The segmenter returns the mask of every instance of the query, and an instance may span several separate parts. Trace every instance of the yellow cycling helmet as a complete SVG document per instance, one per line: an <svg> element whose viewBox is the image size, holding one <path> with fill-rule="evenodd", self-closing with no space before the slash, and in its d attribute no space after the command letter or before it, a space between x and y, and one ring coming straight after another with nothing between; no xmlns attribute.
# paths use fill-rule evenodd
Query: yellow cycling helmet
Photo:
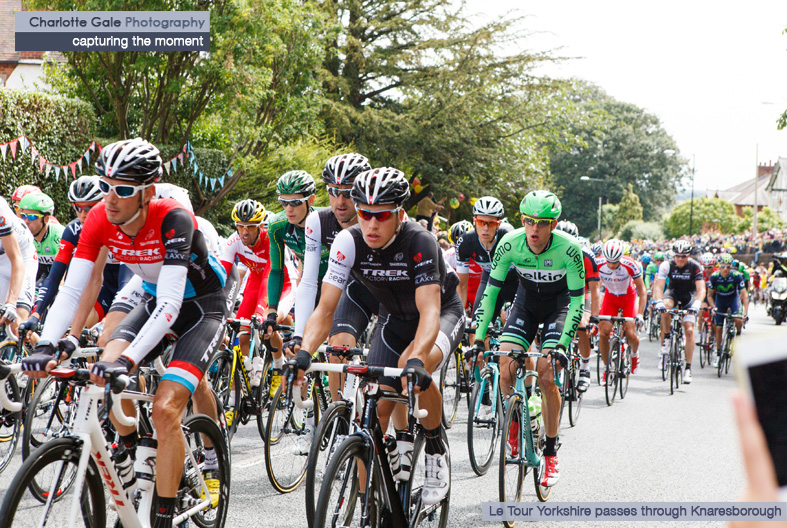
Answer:
<svg viewBox="0 0 787 528"><path fill-rule="evenodd" d="M231 217L234 222L253 223L259 224L263 222L265 215L265 207L259 202L254 200L248 199L237 203L233 209Z"/></svg>

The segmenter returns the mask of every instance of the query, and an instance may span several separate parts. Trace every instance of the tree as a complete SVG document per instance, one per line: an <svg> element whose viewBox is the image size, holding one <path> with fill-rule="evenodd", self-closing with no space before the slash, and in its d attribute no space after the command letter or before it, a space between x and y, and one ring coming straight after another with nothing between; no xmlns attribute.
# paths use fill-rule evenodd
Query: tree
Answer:
<svg viewBox="0 0 787 528"><path fill-rule="evenodd" d="M619 233L622 227L630 221L642 221L643 215L643 210L638 195L634 192L632 184L628 184L623 196L618 205L618 213L614 219L614 232Z"/></svg>
<svg viewBox="0 0 787 528"><path fill-rule="evenodd" d="M736 216L733 204L723 199L702 197L694 199L693 208L693 234L698 234L705 230L724 233L736 233L741 219ZM671 237L678 237L689 234L689 228L691 212L691 201L685 201L674 208L665 223L666 230Z"/></svg>
<svg viewBox="0 0 787 528"><path fill-rule="evenodd" d="M636 220L631 220L621 227L618 237L622 240L630 241L635 240L644 240L659 241L664 239L664 232L662 228L658 223L652 222L644 222Z"/></svg>
<svg viewBox="0 0 787 528"><path fill-rule="evenodd" d="M764 232L773 229L784 229L785 223L774 210L768 207L764 207L758 211L758 232ZM747 231L751 231L753 224L753 207L743 207L744 218L742 218L737 232L741 233Z"/></svg>
<svg viewBox="0 0 787 528"><path fill-rule="evenodd" d="M555 152L551 158L551 174L559 191L564 210L583 233L594 229L596 222L595 210L587 204L596 203L600 195L609 203L619 203L630 183L643 208L643 218L648 221L659 220L666 208L673 202L676 192L686 174L686 160L675 154L678 150L674 141L662 127L658 118L635 105L615 100L598 87L578 81L573 97L577 105L588 115L585 120L572 126L571 133L580 138L582 142L566 151ZM580 181L582 175L603 181Z"/></svg>

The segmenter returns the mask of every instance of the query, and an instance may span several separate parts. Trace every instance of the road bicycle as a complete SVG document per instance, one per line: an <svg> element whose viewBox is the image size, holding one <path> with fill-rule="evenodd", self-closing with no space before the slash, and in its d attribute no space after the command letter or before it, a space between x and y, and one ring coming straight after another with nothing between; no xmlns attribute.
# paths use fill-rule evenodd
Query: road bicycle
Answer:
<svg viewBox="0 0 787 528"><path fill-rule="evenodd" d="M581 357L578 345L578 341L575 336L567 352L568 363L566 369L566 375L562 378L566 381L562 384L561 397L562 400L560 417L562 421L563 407L568 406L569 423L573 427L578 421L583 399L584 393L578 390Z"/></svg>
<svg viewBox="0 0 787 528"><path fill-rule="evenodd" d="M472 352L472 348L467 340L468 333L475 331L466 327L462 344L448 356L446 363L441 371L440 380L441 393L443 398L442 424L447 429L451 428L458 413L459 402L465 393L469 408L470 402L469 397L471 393L474 381L473 373L475 368L476 357Z"/></svg>
<svg viewBox="0 0 787 528"><path fill-rule="evenodd" d="M0 519L9 526L73 526L102 527L107 524L108 508L117 519L117 524L127 528L147 528L151 526L156 502L155 485L156 436L152 421L145 410L152 406L153 395L125 390L130 378L115 372L108 372L106 388L90 384L90 371L86 369L58 368L51 371L52 377L82 386L74 423L68 435L45 443L35 450L21 466L12 481L0 507ZM229 454L222 432L213 420L203 415L191 415L183 421L182 430L185 445L184 468L176 498L174 526L191 519L200 527L221 528L224 524L228 507L230 477ZM120 478L112 446L104 435L101 423L124 398L140 403L138 417L130 417L121 412L113 414L118 423L139 428L142 438L136 452L136 486ZM213 506L203 475L206 445L213 445L218 461L218 469L213 472L221 483L217 505ZM11 399L5 390L0 390L0 404L8 410L18 410L23 403ZM0 379L5 379L21 370L21 364L0 364ZM29 492L33 482L45 493L39 494ZM112 502L106 503L105 490Z"/></svg>
<svg viewBox="0 0 787 528"><path fill-rule="evenodd" d="M505 352L495 352L496 357L507 356L514 360L516 367L516 380L513 392L507 399L504 426L503 430L510 433L502 435L499 462L499 502L514 503L521 502L523 482L528 471L533 469L534 482L537 499L541 502L547 501L551 493L551 487L541 486L545 468L545 460L542 455L546 440L546 429L540 424L541 416L534 425L530 410L530 404L526 394L525 379L532 377L537 381L539 373L535 370L527 370L526 363L527 358L547 358L546 354L536 352L528 353L520 349ZM514 527L515 521L503 521L504 526ZM557 372L554 356L552 360L553 372ZM559 385L559 378L554 381Z"/></svg>
<svg viewBox="0 0 787 528"><path fill-rule="evenodd" d="M683 378L683 374L685 370L685 338L683 326L683 318L689 312L686 310L672 309L665 312L671 316L670 329L669 334L667 338L669 342L669 355L663 363L662 376L664 380L665 371L668 370L670 382L670 394L673 394L678 389Z"/></svg>
<svg viewBox="0 0 787 528"><path fill-rule="evenodd" d="M741 319L745 321L747 317L737 314L732 314L730 307L724 315L724 320L722 332L722 341L718 360L717 375L720 378L724 374L728 373L734 350L733 341L736 337L737 331L734 319Z"/></svg>
<svg viewBox="0 0 787 528"><path fill-rule="evenodd" d="M605 370L605 398L608 406L612 405L618 392L622 400L626 397L629 379L631 372L631 354L625 330L625 323L637 321L631 317L622 317L601 315L598 319L610 321L614 324L609 339L609 346L607 362Z"/></svg>
<svg viewBox="0 0 787 528"><path fill-rule="evenodd" d="M715 333L711 318L711 308L706 306L701 308L701 314L699 318L699 340L697 343L701 368L704 368L706 363L710 366L715 353Z"/></svg>
<svg viewBox="0 0 787 528"><path fill-rule="evenodd" d="M490 338L490 351L484 352L483 356L488 362L479 372L479 378L473 387L470 399L467 430L467 442L471 467L477 475L482 476L487 472L493 458L504 415L504 409L500 381L499 358L492 354L500 345L493 334ZM490 327L490 334L493 333Z"/></svg>
<svg viewBox="0 0 787 528"><path fill-rule="evenodd" d="M412 378L408 376L408 395L404 397L398 393L380 389L378 382L380 377L401 377L404 369L365 365L313 364L310 370L350 373L362 378L366 384L360 428L342 441L332 456L323 479L315 513L314 528L335 527L405 527L430 526L444 528L449 520L450 490L442 500L432 505L424 504L421 493L424 483L425 451L425 433L416 420L424 418L428 412L417 407L418 397L414 394ZM379 399L389 399L408 405L410 432L413 437L413 457L409 480L395 481L377 411ZM300 400L300 392L294 391L296 405L309 404ZM443 442L448 450L447 438L443 432ZM450 454L448 460L450 470Z"/></svg>

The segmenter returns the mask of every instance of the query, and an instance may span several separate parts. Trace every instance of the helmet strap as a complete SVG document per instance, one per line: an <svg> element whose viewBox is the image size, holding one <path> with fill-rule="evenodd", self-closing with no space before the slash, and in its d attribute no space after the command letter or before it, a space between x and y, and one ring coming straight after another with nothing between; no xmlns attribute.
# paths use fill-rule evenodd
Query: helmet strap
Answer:
<svg viewBox="0 0 787 528"><path fill-rule="evenodd" d="M140 200L139 207L135 214L131 218L124 222L113 225L127 226L136 220L141 214L144 207L144 201L143 197L144 191L143 191L139 193L140 195Z"/></svg>
<svg viewBox="0 0 787 528"><path fill-rule="evenodd" d="M44 223L43 220L43 216L42 218L42 227L38 232L33 234L34 238L38 239L37 238L42 232L43 231L48 229L48 224Z"/></svg>

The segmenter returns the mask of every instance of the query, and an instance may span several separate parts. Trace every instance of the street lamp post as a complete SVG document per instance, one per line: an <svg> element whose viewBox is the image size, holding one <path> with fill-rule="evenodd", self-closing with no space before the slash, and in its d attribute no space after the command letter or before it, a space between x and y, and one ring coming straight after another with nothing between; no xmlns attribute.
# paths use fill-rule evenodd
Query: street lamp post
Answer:
<svg viewBox="0 0 787 528"><path fill-rule="evenodd" d="M695 167L696 161L695 156L696 155L692 154L692 169L691 186L690 209L690 224L689 237L691 237L693 233L693 203L694 193L695 171Z"/></svg>
<svg viewBox="0 0 787 528"><path fill-rule="evenodd" d="M598 216L598 224L597 230L599 239L601 239L601 231L602 209L602 203L603 197L600 193L599 197ZM580 179L582 181L588 181L603 182L604 179L597 178L593 178L586 176L581 176Z"/></svg>

